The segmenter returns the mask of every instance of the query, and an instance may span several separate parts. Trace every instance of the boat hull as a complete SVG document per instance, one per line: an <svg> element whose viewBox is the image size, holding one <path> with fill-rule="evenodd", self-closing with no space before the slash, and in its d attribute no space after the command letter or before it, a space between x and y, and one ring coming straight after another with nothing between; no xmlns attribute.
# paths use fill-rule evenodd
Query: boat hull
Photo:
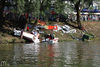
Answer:
<svg viewBox="0 0 100 67"><path fill-rule="evenodd" d="M29 40L34 42L35 43L39 43L41 41L38 39L39 38L34 35L30 33L26 32L22 32L21 37L22 39L23 37Z"/></svg>

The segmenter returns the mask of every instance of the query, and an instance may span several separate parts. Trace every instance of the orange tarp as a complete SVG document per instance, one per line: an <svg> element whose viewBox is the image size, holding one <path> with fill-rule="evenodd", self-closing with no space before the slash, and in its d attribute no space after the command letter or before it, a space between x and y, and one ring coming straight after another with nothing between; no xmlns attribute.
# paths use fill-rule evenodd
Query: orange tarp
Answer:
<svg viewBox="0 0 100 67"><path fill-rule="evenodd" d="M57 26L48 26L48 29L52 29L57 30Z"/></svg>

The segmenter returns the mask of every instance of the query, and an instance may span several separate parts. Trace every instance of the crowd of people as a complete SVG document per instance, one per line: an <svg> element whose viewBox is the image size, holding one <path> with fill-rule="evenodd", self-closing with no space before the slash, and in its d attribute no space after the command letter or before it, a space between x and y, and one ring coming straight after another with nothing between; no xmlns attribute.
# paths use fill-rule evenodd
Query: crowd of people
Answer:
<svg viewBox="0 0 100 67"><path fill-rule="evenodd" d="M83 21L100 21L100 15L98 14L81 14L80 16L80 20ZM76 21L77 20L77 16L74 14L70 14L68 17L69 20L72 21Z"/></svg>

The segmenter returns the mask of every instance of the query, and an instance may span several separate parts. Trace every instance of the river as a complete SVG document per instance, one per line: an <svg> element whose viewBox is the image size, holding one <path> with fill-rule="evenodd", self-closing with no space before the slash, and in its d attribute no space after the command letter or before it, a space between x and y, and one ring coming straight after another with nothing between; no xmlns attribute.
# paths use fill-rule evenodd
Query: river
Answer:
<svg viewBox="0 0 100 67"><path fill-rule="evenodd" d="M32 43L26 44L19 43L5 44L0 44L0 67L28 67L100 67L100 41L84 42L74 41L71 41L67 42L63 42L56 44L51 44L53 45L46 43L36 44Z"/></svg>

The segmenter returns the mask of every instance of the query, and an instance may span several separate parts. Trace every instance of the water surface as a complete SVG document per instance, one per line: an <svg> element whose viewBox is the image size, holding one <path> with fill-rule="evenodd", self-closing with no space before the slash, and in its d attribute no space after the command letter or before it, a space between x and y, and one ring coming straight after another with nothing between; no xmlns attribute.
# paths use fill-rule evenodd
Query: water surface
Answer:
<svg viewBox="0 0 100 67"><path fill-rule="evenodd" d="M72 41L68 42L62 42L57 44L53 44L53 45L47 43L35 44L34 43L26 44L19 43L13 44L0 44L0 67L28 67L100 67L100 43L99 41L89 42L83 42L75 41Z"/></svg>

